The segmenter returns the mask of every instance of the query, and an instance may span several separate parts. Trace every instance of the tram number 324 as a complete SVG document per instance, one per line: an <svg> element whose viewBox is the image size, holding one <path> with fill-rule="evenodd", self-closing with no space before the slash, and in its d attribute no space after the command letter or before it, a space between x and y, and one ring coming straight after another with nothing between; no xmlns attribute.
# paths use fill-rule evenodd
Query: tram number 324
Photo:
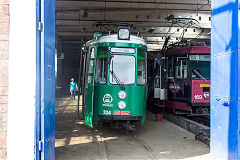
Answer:
<svg viewBox="0 0 240 160"><path fill-rule="evenodd" d="M107 110L103 110L103 114L106 115L111 115L111 111Z"/></svg>
<svg viewBox="0 0 240 160"><path fill-rule="evenodd" d="M202 99L202 95L194 95L194 99L199 99L197 100Z"/></svg>

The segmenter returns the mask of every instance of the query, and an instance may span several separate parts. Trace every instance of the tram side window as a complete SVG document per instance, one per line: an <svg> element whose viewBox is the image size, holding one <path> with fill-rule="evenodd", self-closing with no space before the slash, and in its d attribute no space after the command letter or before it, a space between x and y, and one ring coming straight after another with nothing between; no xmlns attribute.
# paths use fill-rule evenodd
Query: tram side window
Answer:
<svg viewBox="0 0 240 160"><path fill-rule="evenodd" d="M173 57L168 57L167 61L168 59L168 77L170 78L174 78L174 57L172 56Z"/></svg>
<svg viewBox="0 0 240 160"><path fill-rule="evenodd" d="M107 66L108 68L107 63L107 58L105 57L101 58L97 58L96 65L95 81L96 84L105 84L107 81L107 68L108 70Z"/></svg>
<svg viewBox="0 0 240 160"><path fill-rule="evenodd" d="M137 62L137 84L140 85L145 85L145 78L146 80L145 75L145 60L138 59Z"/></svg>
<svg viewBox="0 0 240 160"><path fill-rule="evenodd" d="M146 50L142 48L138 48L137 51L137 55L138 53L137 58L137 84L140 85L145 85L146 81L146 62L145 60Z"/></svg>
<svg viewBox="0 0 240 160"><path fill-rule="evenodd" d="M178 61L175 67L175 78L181 78L181 72L180 65L179 61Z"/></svg>
<svg viewBox="0 0 240 160"><path fill-rule="evenodd" d="M88 75L88 83L90 84L92 81L93 71L94 61L95 53L95 49L93 48L91 49L90 58L89 64Z"/></svg>
<svg viewBox="0 0 240 160"><path fill-rule="evenodd" d="M146 50L142 48L138 48L137 51L137 84L140 85L145 85L146 81L146 63L145 58L146 54Z"/></svg>
<svg viewBox="0 0 240 160"><path fill-rule="evenodd" d="M182 70L182 74L184 79L186 79L188 77L187 74L188 76L187 71L187 63L184 59L184 61L182 61L182 67L183 65Z"/></svg>
<svg viewBox="0 0 240 160"><path fill-rule="evenodd" d="M175 78L182 78L180 79L184 78L184 79L188 78L187 67L187 61L185 60L180 60L178 61L177 62L177 63L175 67Z"/></svg>

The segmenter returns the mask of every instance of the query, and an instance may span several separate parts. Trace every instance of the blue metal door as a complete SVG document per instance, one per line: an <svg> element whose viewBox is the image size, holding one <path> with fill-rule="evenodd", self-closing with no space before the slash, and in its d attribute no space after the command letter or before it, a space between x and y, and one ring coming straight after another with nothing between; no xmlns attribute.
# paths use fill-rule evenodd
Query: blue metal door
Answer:
<svg viewBox="0 0 240 160"><path fill-rule="evenodd" d="M37 30L37 48L36 52L37 54L37 74L36 106L36 140L35 159L48 160L55 159L55 0L36 0L37 2L36 10Z"/></svg>
<svg viewBox="0 0 240 160"><path fill-rule="evenodd" d="M239 0L212 0L212 15L211 19L212 23L211 32L211 43L212 47L211 52L211 158L216 160L220 159L229 160L240 160L240 144L239 140L240 132L240 125L239 121L240 115L239 109L240 105L240 65L239 34Z"/></svg>

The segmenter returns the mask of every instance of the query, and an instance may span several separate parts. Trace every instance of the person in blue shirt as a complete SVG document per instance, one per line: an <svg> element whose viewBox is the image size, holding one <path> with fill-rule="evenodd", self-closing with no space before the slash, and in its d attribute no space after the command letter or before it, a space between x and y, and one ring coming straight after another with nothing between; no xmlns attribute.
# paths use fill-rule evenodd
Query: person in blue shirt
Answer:
<svg viewBox="0 0 240 160"><path fill-rule="evenodd" d="M70 84L70 89L71 97L71 101L74 100L75 100L75 96L76 92L78 89L77 83L75 81L74 83L74 78L72 78Z"/></svg>

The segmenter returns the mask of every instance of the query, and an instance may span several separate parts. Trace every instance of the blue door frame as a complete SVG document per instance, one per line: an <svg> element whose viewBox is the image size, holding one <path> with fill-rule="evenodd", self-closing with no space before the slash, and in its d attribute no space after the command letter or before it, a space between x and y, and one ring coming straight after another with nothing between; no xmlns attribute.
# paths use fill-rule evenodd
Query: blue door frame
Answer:
<svg viewBox="0 0 240 160"><path fill-rule="evenodd" d="M37 70L36 95L36 106L35 133L36 137L35 142L35 159L48 160L55 159L55 0L36 0L36 20L37 24L36 29L37 30L36 35L36 45L37 43L36 50L37 58L36 60Z"/></svg>
<svg viewBox="0 0 240 160"><path fill-rule="evenodd" d="M41 136L40 138L41 132L41 128L40 130L41 123L40 121L41 117L40 112L41 114L41 92L40 94L41 88L41 31L40 31L37 29L36 30L36 70L37 68L36 75L36 109L35 114L36 112L35 119L35 147L34 149L35 155L34 159L37 160L41 159L40 158L39 143L41 140ZM36 24L40 24L39 23L41 20L41 9L40 0L36 0ZM37 25L36 27L37 28Z"/></svg>
<svg viewBox="0 0 240 160"><path fill-rule="evenodd" d="M240 115L239 111L240 99L240 76L240 67L239 63L240 59L239 50L239 24L238 20L239 16L239 4L238 0L212 0L212 15L211 19L212 23L211 32L211 147L210 147L212 159L238 160L240 159L239 130L239 121Z"/></svg>

